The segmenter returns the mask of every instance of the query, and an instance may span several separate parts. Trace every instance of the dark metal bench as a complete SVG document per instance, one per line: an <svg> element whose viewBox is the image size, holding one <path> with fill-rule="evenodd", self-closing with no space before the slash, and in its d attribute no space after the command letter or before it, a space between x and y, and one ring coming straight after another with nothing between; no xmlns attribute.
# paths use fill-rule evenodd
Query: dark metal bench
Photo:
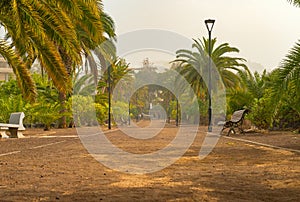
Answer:
<svg viewBox="0 0 300 202"><path fill-rule="evenodd" d="M242 109L244 110L239 110L234 112L232 115L231 119L229 121L223 122L223 129L221 130L221 134L225 128L230 128L227 134L228 137L231 132L236 133L235 128L238 128L240 132L244 134L244 130L242 128L243 123L245 115L250 111L247 109Z"/></svg>

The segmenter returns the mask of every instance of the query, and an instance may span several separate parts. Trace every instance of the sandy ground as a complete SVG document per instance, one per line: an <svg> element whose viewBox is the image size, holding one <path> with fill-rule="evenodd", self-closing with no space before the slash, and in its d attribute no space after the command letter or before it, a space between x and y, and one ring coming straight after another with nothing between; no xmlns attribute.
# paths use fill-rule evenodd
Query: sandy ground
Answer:
<svg viewBox="0 0 300 202"><path fill-rule="evenodd" d="M106 167L94 159L86 150L77 136L75 129L56 129L49 132L28 129L25 134L28 138L18 139L0 139L0 201L299 201L300 195L300 135L287 132L272 132L268 134L247 133L246 135L233 135L228 138L222 135L212 153L201 161L198 156L204 136L204 132L198 132L196 139L187 152L178 160L170 166L154 173L137 175L119 172ZM151 140L137 140L126 136L118 130L106 134L107 138L123 150L134 153L148 153L156 151L164 147L176 136L177 128L173 126L169 126Z"/></svg>

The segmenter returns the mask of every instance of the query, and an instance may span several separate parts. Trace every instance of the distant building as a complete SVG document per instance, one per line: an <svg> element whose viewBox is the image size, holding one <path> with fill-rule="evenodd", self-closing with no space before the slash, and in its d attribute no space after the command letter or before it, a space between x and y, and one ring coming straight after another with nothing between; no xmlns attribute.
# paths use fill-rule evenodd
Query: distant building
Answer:
<svg viewBox="0 0 300 202"><path fill-rule="evenodd" d="M0 81L8 81L10 77L13 73L12 67L11 69L8 64L4 58L0 56Z"/></svg>
<svg viewBox="0 0 300 202"><path fill-rule="evenodd" d="M149 58L145 58L143 61L143 66L139 68L129 68L132 70L141 71L141 70L145 71L156 72L158 68L153 65L153 63L150 63Z"/></svg>

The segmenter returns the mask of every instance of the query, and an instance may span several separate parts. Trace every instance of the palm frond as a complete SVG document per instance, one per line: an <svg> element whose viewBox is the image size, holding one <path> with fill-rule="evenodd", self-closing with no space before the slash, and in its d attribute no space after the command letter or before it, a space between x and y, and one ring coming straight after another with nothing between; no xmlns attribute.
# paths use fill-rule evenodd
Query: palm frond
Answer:
<svg viewBox="0 0 300 202"><path fill-rule="evenodd" d="M295 6L300 7L300 0L289 0L287 1Z"/></svg>
<svg viewBox="0 0 300 202"><path fill-rule="evenodd" d="M31 101L35 100L36 96L35 84L30 75L30 73L18 55L7 45L5 41L1 40L0 41L0 55L1 55L7 60L8 64L12 67L21 90L23 95L29 100Z"/></svg>

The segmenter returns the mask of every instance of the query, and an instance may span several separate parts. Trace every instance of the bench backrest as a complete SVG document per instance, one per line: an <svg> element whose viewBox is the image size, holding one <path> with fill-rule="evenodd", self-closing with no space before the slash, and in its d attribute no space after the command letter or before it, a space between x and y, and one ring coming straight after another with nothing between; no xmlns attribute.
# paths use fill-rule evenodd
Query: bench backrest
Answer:
<svg viewBox="0 0 300 202"><path fill-rule="evenodd" d="M248 111L249 110L245 109L243 110L239 110L234 112L232 116L230 121L233 122L237 123L238 122L242 121L245 115Z"/></svg>
<svg viewBox="0 0 300 202"><path fill-rule="evenodd" d="M14 112L16 113L11 113L9 121L9 124L14 124L19 125L18 131L19 130L25 130L25 127L23 125L23 120L25 116L26 115L22 112Z"/></svg>

